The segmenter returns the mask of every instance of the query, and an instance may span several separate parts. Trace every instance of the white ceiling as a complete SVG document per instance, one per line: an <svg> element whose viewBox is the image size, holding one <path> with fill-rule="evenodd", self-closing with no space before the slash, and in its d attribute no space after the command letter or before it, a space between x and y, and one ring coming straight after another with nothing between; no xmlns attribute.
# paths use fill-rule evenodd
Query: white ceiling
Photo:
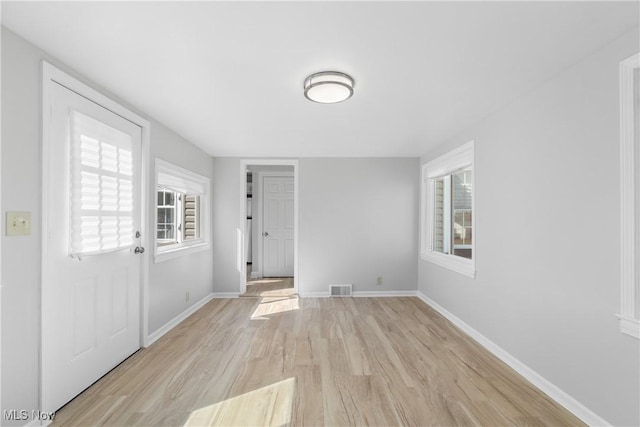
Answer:
<svg viewBox="0 0 640 427"><path fill-rule="evenodd" d="M475 123L602 46L638 26L638 2L147 2L2 2L2 24L215 156L418 156ZM356 81L354 97L342 104L322 105L309 102L303 96L302 87L305 76L324 69L350 73Z"/></svg>

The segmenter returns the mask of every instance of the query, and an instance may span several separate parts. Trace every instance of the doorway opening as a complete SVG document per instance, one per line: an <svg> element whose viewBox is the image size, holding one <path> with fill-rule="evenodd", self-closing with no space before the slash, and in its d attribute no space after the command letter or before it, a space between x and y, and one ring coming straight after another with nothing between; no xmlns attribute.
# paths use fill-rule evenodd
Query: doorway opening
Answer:
<svg viewBox="0 0 640 427"><path fill-rule="evenodd" d="M240 171L241 175L240 214L239 264L240 278L239 291L240 296L269 298L294 297L298 291L298 160L260 159L262 160L241 160Z"/></svg>

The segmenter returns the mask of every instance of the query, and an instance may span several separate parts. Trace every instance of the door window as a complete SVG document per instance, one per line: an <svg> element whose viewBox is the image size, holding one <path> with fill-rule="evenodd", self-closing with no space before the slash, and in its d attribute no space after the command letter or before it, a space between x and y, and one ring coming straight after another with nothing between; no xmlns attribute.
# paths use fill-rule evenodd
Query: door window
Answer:
<svg viewBox="0 0 640 427"><path fill-rule="evenodd" d="M71 219L70 255L83 255L104 253L130 247L133 243L133 165L131 136L123 132L76 111L71 112L71 201L70 205Z"/></svg>

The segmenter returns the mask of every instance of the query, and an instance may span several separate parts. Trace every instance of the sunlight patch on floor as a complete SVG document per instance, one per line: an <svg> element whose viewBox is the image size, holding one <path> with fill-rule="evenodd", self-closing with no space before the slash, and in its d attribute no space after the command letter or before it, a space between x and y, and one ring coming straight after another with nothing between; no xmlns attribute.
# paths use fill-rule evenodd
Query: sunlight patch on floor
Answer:
<svg viewBox="0 0 640 427"><path fill-rule="evenodd" d="M254 279L248 282L247 281L247 286L258 285L256 284L275 283L281 283L282 281L282 279Z"/></svg>
<svg viewBox="0 0 640 427"><path fill-rule="evenodd" d="M275 296L273 297L262 297L258 306L251 316L251 320L262 319L266 319L266 316L300 309L298 296L289 297L287 296Z"/></svg>
<svg viewBox="0 0 640 427"><path fill-rule="evenodd" d="M296 291L292 288L286 289L287 288L283 289L265 290L264 290L255 296L270 297L290 298L296 295Z"/></svg>
<svg viewBox="0 0 640 427"><path fill-rule="evenodd" d="M218 426L291 426L296 381L295 376L287 379L253 391L237 396L215 404L193 411L184 425L185 427Z"/></svg>

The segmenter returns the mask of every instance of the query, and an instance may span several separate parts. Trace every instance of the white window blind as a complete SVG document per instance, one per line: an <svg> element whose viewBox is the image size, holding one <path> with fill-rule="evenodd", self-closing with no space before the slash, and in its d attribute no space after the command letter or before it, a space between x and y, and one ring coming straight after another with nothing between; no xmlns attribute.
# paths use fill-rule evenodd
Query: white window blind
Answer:
<svg viewBox="0 0 640 427"><path fill-rule="evenodd" d="M133 165L131 137L125 133L78 112L71 111L71 182L70 225L70 254L74 256L105 253L130 247L133 243Z"/></svg>
<svg viewBox="0 0 640 427"><path fill-rule="evenodd" d="M178 166L174 166L170 169L163 163L158 163L157 168L157 181L159 186L177 192L186 194L203 195L206 191L206 180L195 174L185 170L178 170Z"/></svg>

